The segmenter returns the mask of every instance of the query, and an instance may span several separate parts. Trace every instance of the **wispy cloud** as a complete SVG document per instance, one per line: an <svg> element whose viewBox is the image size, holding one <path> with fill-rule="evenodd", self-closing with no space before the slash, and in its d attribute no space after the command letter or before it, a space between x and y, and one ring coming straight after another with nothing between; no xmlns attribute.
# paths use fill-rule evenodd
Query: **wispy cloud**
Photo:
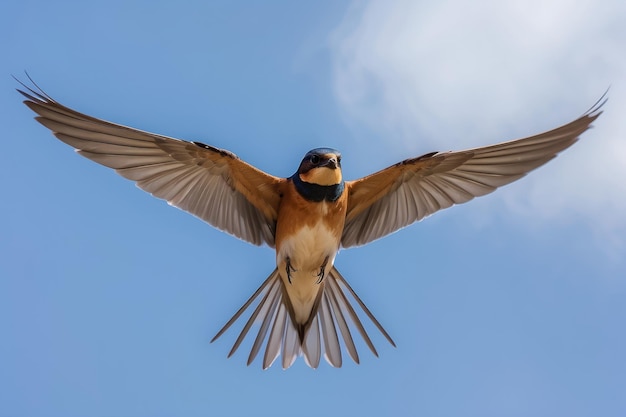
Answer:
<svg viewBox="0 0 626 417"><path fill-rule="evenodd" d="M625 244L622 236L626 228L626 139L626 56L623 51L626 44L626 2L612 1L508 1L486 0L471 2L456 0L421 2L406 0L373 0L368 2L355 2L332 37L335 90L336 98L345 121L356 130L365 129L376 132L389 146L412 152L456 149L479 146L538 133L568 122L581 114L612 84L606 111L581 141L545 169L550 171L525 178L522 192L503 193L501 202L520 214L544 223L556 221L583 221L616 246Z"/></svg>

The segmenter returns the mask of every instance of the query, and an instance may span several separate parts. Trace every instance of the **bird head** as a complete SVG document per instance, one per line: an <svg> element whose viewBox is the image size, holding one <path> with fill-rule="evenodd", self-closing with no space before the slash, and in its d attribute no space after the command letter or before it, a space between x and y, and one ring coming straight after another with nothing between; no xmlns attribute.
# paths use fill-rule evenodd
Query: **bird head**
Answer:
<svg viewBox="0 0 626 417"><path fill-rule="evenodd" d="M339 151L328 148L318 148L310 151L305 155L299 167L297 174L302 181L310 184L314 184L322 186L330 186L342 183L341 162L341 155Z"/></svg>

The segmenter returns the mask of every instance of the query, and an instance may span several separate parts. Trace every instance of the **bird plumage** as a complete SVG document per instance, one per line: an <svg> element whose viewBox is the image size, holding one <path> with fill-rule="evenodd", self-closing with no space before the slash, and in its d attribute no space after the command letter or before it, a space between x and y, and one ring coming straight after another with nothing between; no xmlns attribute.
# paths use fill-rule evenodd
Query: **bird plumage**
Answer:
<svg viewBox="0 0 626 417"><path fill-rule="evenodd" d="M259 327L248 360L249 365L266 344L262 366L267 369L282 353L282 367L288 369L301 354L309 366L317 368L322 354L332 366L342 365L340 336L350 357L358 363L359 357L350 329L356 329L372 352L377 352L355 308L355 304L394 347L391 338L333 265L339 248L366 244L452 205L466 202L516 180L555 157L558 153L572 145L601 113L604 97L578 119L556 129L534 136L480 148L454 152L435 152L407 160L355 181L347 181L342 177L340 152L329 148L318 148L307 153L293 176L286 178L272 176L241 160L233 153L198 142L188 142L119 125L85 115L58 103L36 86L32 88L22 84L26 90L17 90L26 97L24 103L37 114L37 120L82 155L110 168L148 192L226 232L256 245L265 244L276 249L276 268L253 295L216 335L215 340L246 312L251 313L228 356L234 353L255 324Z"/></svg>

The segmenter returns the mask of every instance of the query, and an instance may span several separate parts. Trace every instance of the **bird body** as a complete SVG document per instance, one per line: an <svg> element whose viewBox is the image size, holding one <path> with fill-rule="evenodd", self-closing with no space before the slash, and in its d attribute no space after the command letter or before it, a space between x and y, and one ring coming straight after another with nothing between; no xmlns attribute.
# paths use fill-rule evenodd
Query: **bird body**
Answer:
<svg viewBox="0 0 626 417"><path fill-rule="evenodd" d="M285 185L279 209L276 227L276 263L293 308L293 318L298 325L304 325L309 321L314 304L326 271L333 267L335 258L339 249L347 205L347 193L335 193L334 188L344 186L340 168L335 161L331 166L323 166L309 167L311 157L324 161L338 158L337 152L320 149L311 151L298 171ZM315 197L311 197L319 187L325 187L327 196L319 192Z"/></svg>
<svg viewBox="0 0 626 417"><path fill-rule="evenodd" d="M274 177L244 162L231 152L198 142L187 142L115 124L80 113L58 103L36 86L32 88L22 84L25 90L17 90L27 98L24 103L37 114L37 120L83 156L111 168L146 191L226 232L256 245L266 244L276 250L276 267L258 289L215 336L215 341L245 313L250 314L229 354L234 354L253 327L258 328L248 359L250 365L265 344L263 367L268 368L282 354L282 368L289 368L300 354L310 367L318 367L322 354L332 366L342 366L341 340L349 356L358 364L359 356L351 333L356 330L373 353L378 355L361 319L364 314L394 347L392 339L334 266L338 249L366 244L450 206L466 202L518 179L555 157L558 153L572 145L601 113L603 98L579 118L556 129L534 136L484 147L454 152L433 152L403 161L358 180L345 181L341 169L341 153L331 148L317 148L305 154L295 174L288 178Z"/></svg>

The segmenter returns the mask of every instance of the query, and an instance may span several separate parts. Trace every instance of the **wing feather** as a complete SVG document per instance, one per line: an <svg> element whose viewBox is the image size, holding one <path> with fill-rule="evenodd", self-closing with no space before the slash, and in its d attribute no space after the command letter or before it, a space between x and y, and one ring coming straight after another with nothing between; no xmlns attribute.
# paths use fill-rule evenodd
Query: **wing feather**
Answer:
<svg viewBox="0 0 626 417"><path fill-rule="evenodd" d="M254 244L274 246L274 233L280 194L280 185L284 180L267 174L244 162L230 152L199 143L179 140L115 124L80 113L62 105L41 91L37 91L24 85L27 91L17 90L26 97L25 104L37 114L36 120L53 132L58 139L73 147L81 155L103 165L116 170L120 175L135 182L142 189L178 208L186 211L216 227Z"/></svg>
<svg viewBox="0 0 626 417"><path fill-rule="evenodd" d="M469 201L475 197L487 194L526 175L530 171L546 163L578 140L579 135L588 129L593 121L602 113L601 109L606 100L603 96L593 107L577 120L548 132L526 138L459 152L430 153L420 157L403 161L379 172L355 181L345 182L349 195L346 222L341 242L344 247L362 245L384 236L434 213L439 210Z"/></svg>

